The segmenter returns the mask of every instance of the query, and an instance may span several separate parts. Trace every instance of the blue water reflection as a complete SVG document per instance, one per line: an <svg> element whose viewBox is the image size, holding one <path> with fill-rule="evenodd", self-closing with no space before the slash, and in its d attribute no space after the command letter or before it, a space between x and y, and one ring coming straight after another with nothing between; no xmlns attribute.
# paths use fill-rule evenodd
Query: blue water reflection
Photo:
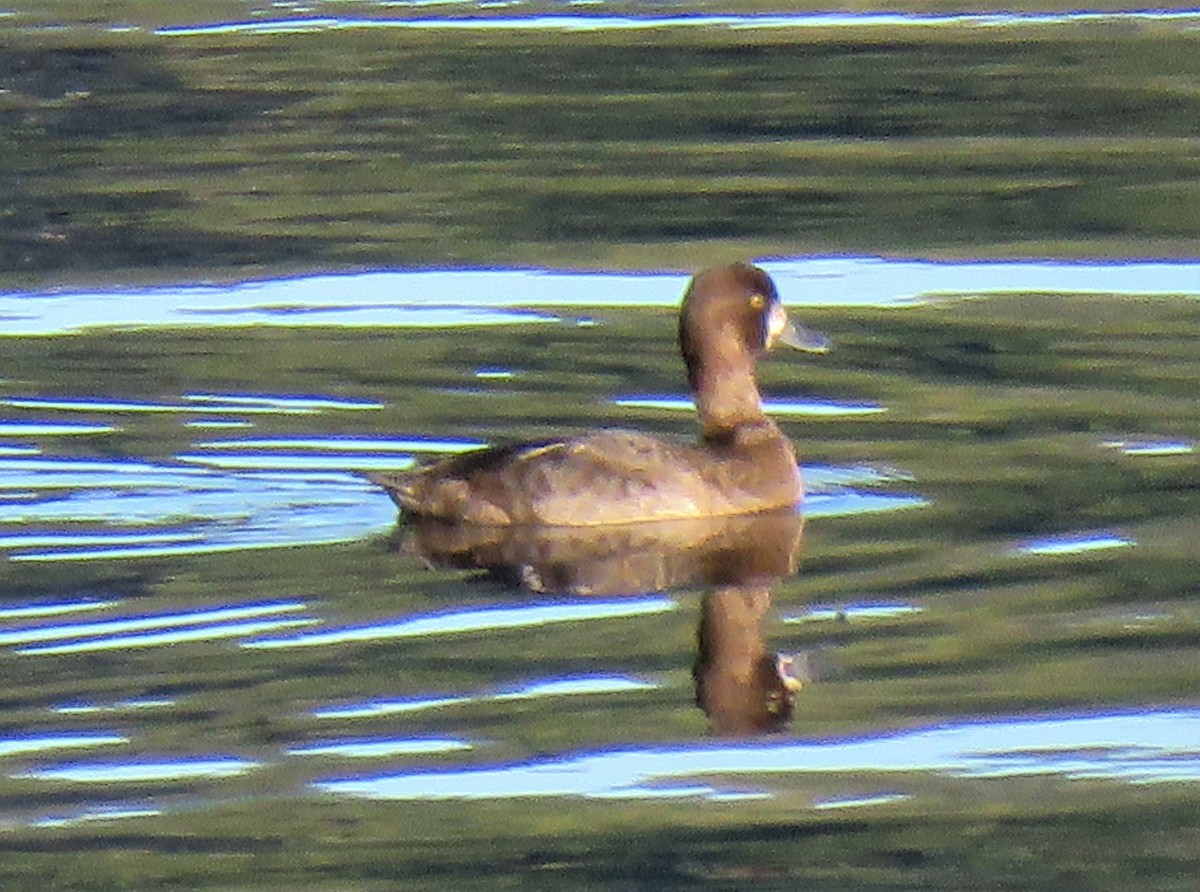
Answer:
<svg viewBox="0 0 1200 892"><path fill-rule="evenodd" d="M984 778L1050 775L1071 779L1101 779L1136 783L1200 781L1200 709L1187 709L1009 718L992 721L961 721L876 735L767 743L749 742L637 747L569 753L529 761L449 770L428 770L322 780L314 786L331 794L376 799L416 800L679 795L710 799L722 794L720 788L695 780L707 776L896 773L927 773L957 777Z"/></svg>
<svg viewBox="0 0 1200 892"><path fill-rule="evenodd" d="M80 701L62 704L53 708L54 712L63 715L82 715L105 714L131 712L169 707L175 705L177 701L171 698L153 697L144 697L109 703L97 703Z"/></svg>
<svg viewBox="0 0 1200 892"><path fill-rule="evenodd" d="M403 29L469 31L547 31L570 32L651 30L689 28L766 29L828 29L851 28L968 27L992 28L1017 26L1105 22L1157 22L1187 25L1200 20L1200 12L1193 10L1073 11L1058 13L1012 13L806 12L783 14L703 14L699 13L630 15L594 14L539 14L497 17L484 15L447 18L379 18L328 16L299 17L162 27L155 32L163 36L178 37L248 33L288 35L332 30ZM419 4L385 4L381 6L407 6ZM483 10L493 4L480 4L476 7ZM503 3L504 7L522 5L518 3Z"/></svg>
<svg viewBox="0 0 1200 892"><path fill-rule="evenodd" d="M473 743L457 738L363 738L315 743L293 747L287 750L289 755L336 756L350 758L376 758L406 755L425 755L464 751L473 749Z"/></svg>
<svg viewBox="0 0 1200 892"><path fill-rule="evenodd" d="M264 280L217 286L172 286L104 291L0 293L0 335L58 334L108 327L225 327L238 325L411 327L555 322L555 317L523 308L644 306L675 307L689 277L683 273L584 273L527 269L386 271ZM940 296L978 296L1017 293L1172 294L1200 295L1200 263L1193 261L1132 261L1128 262L1010 261L939 262L922 260L894 260L864 256L804 257L763 261L760 265L773 276L789 306L905 306ZM209 412L234 398L213 395Z"/></svg>
<svg viewBox="0 0 1200 892"><path fill-rule="evenodd" d="M535 601L505 605L493 605L385 620L365 625L336 628L287 636L264 638L243 642L241 647L253 649L280 649L337 645L349 643L533 627L562 622L633 617L665 612L676 608L674 599L659 596L613 599L593 599L578 601Z"/></svg>
<svg viewBox="0 0 1200 892"><path fill-rule="evenodd" d="M810 492L806 494L803 509L804 516L808 519L837 517L903 510L925 507L931 504L929 500L916 494L868 492L851 490L836 492Z"/></svg>
<svg viewBox="0 0 1200 892"><path fill-rule="evenodd" d="M804 608L801 612L781 617L784 623L799 623L833 621L863 621L897 619L913 616L922 612L923 608L907 602L864 601L844 604L839 606L815 605Z"/></svg>
<svg viewBox="0 0 1200 892"><path fill-rule="evenodd" d="M278 601L158 614L146 614L79 623L50 623L23 627L0 629L0 645L19 645L56 640L90 637L105 637L113 634L207 623L216 623L247 618L296 612L306 609L306 604L298 601Z"/></svg>
<svg viewBox="0 0 1200 892"><path fill-rule="evenodd" d="M555 678L540 679L494 692L487 692L474 695L454 695L383 699L321 707L312 711L313 717L324 718L353 719L406 714L465 704L492 701L526 700L551 697L604 694L654 690L659 685L645 679L615 674L576 674Z"/></svg>
<svg viewBox="0 0 1200 892"><path fill-rule="evenodd" d="M0 606L0 622L40 617L55 616L71 613L106 609L121 603L117 600L89 599L73 601L43 602Z"/></svg>
<svg viewBox="0 0 1200 892"><path fill-rule="evenodd" d="M1195 444L1190 441L1161 438L1141 438L1137 439L1119 439L1105 441L1102 445L1107 448L1115 450L1125 455L1154 457L1165 456L1192 455L1196 450Z"/></svg>
<svg viewBox="0 0 1200 892"><path fill-rule="evenodd" d="M227 778L242 775L261 767L261 763L234 757L209 756L193 758L165 758L161 760L137 760L102 762L77 762L34 768L9 775L15 779L24 779L91 784L161 782Z"/></svg>
<svg viewBox="0 0 1200 892"><path fill-rule="evenodd" d="M347 541L383 532L393 526L396 514L390 501L364 480L347 471L357 466L404 468L412 464L412 456L396 453L378 455L349 448L334 452L308 451L298 455L267 451L259 456L219 451L179 455L179 465L143 461L0 456L0 502L0 545L15 561L61 561L154 556Z"/></svg>
<svg viewBox="0 0 1200 892"><path fill-rule="evenodd" d="M72 813L47 815L32 822L31 826L42 828L58 828L107 821L143 817L152 817L162 814L162 810L150 804L109 803L83 807Z"/></svg>
<svg viewBox="0 0 1200 892"><path fill-rule="evenodd" d="M338 453L369 452L384 454L391 452L446 453L460 453L483 448L488 444L484 441L461 438L404 437L338 436L273 437L207 441L197 445L207 450L291 450L322 451Z"/></svg>
<svg viewBox="0 0 1200 892"><path fill-rule="evenodd" d="M860 401L842 401L812 398L767 398L763 400L763 408L771 416L834 417L878 414L886 412L886 408L877 404ZM677 411L695 411L695 402L688 396L620 396L613 399L614 404L627 408L672 410Z"/></svg>
<svg viewBox="0 0 1200 892"><path fill-rule="evenodd" d="M474 698L469 696L430 696L398 699L380 699L357 703L320 707L312 711L313 717L341 719L372 718L381 716L405 714L441 708L447 706L473 702Z"/></svg>
<svg viewBox="0 0 1200 892"><path fill-rule="evenodd" d="M0 757L19 756L65 749L87 748L127 744L130 740L122 735L110 732L61 732L50 734L39 734L7 736L0 736Z"/></svg>
<svg viewBox="0 0 1200 892"><path fill-rule="evenodd" d="M817 798L810 806L815 810L833 810L881 805L908 800L913 797L906 794L898 793L883 792L874 794L854 796Z"/></svg>
<svg viewBox="0 0 1200 892"><path fill-rule="evenodd" d="M1119 534L1107 531L1060 534L1036 538L1020 544L1015 549L1018 553L1034 555L1072 555L1132 547L1136 543L1132 539Z"/></svg>
<svg viewBox="0 0 1200 892"><path fill-rule="evenodd" d="M119 431L119 427L107 424L92 424L80 422L46 422L9 420L0 422L0 435L21 437L28 436L66 436L104 434ZM16 406L19 401L9 400L0 400L0 404L12 406ZM12 452L6 451L6 454L22 454Z"/></svg>

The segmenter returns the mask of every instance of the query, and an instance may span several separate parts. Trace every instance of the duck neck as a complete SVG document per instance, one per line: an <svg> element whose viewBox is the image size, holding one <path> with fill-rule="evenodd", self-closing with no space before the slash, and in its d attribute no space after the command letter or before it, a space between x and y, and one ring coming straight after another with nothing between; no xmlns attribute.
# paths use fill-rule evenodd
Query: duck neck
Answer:
<svg viewBox="0 0 1200 892"><path fill-rule="evenodd" d="M697 366L689 370L689 378L705 439L725 440L735 436L740 429L773 425L764 414L752 362Z"/></svg>

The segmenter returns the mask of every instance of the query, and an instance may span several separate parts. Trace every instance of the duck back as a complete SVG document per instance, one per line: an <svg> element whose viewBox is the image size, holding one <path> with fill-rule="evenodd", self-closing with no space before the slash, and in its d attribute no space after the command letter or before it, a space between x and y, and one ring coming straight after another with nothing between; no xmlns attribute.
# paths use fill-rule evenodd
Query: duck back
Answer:
<svg viewBox="0 0 1200 892"><path fill-rule="evenodd" d="M774 425L768 421L763 430L743 431L726 442L708 442L698 445L675 443L628 430L602 430L567 439L496 448L454 457L410 475L380 474L372 476L405 511L421 516L488 525L527 524L585 526L739 514L770 510L795 504L803 495L794 450Z"/></svg>

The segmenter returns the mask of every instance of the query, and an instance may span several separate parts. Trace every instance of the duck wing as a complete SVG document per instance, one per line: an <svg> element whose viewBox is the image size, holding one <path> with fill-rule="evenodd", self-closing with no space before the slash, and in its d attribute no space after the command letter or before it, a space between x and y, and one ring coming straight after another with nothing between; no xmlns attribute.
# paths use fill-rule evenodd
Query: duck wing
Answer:
<svg viewBox="0 0 1200 892"><path fill-rule="evenodd" d="M487 525L528 524L586 526L707 514L690 491L698 487L679 484L695 477L697 448L627 431L603 430L569 439L534 442L498 447L455 456L414 472L368 474L368 478L385 489L401 508L416 516Z"/></svg>

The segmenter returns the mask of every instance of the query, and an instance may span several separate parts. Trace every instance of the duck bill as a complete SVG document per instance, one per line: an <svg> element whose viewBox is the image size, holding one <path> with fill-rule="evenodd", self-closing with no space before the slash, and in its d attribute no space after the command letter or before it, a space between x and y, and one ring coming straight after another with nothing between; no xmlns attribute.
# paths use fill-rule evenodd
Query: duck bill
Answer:
<svg viewBox="0 0 1200 892"><path fill-rule="evenodd" d="M827 352L832 346L831 340L820 332L797 325L789 319L781 304L776 304L771 310L768 329L768 347L778 343L806 352L821 353Z"/></svg>

